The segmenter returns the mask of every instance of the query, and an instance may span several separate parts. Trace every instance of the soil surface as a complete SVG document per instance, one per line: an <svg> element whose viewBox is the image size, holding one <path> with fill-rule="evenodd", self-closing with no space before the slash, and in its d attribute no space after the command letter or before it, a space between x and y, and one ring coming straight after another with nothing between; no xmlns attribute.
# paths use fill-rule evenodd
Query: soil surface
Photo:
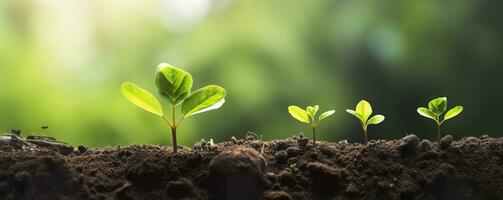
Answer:
<svg viewBox="0 0 503 200"><path fill-rule="evenodd" d="M235 199L243 200L254 199L277 200L300 199L503 199L503 138L470 137L455 141L449 136L444 137L440 143L421 140L413 134L400 139L387 141L383 140L370 141L368 146L341 141L337 143L319 142L314 145L305 138L295 136L285 140L263 142L252 136L241 139L232 138L230 141L214 144L205 141L197 142L193 148L180 147L179 153L173 154L171 148L148 145L135 145L123 147L90 149L81 146L72 152L62 153L56 149L18 150L4 146L0 150L0 199L28 199L32 200L43 199L57 200L102 199L134 200L153 199Z"/></svg>

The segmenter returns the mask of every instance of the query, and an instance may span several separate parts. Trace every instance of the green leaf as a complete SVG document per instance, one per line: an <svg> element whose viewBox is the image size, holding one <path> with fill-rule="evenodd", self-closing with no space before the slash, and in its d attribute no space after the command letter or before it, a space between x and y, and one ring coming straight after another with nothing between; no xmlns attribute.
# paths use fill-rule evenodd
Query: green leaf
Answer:
<svg viewBox="0 0 503 200"><path fill-rule="evenodd" d="M192 87L193 82L192 77L189 73L183 70L165 63L161 63L158 67L156 72L155 81L158 91L161 95L169 100L171 104L176 105L180 103L187 97L190 95L190 91Z"/></svg>
<svg viewBox="0 0 503 200"><path fill-rule="evenodd" d="M122 84L121 89L123 95L134 104L139 107L147 111L162 117L163 115L163 110L161 105L159 101L149 92L143 89L132 83L128 82Z"/></svg>
<svg viewBox="0 0 503 200"><path fill-rule="evenodd" d="M329 110L331 111L327 111L321 114L319 118L319 122L320 121L334 114L335 112L335 110Z"/></svg>
<svg viewBox="0 0 503 200"><path fill-rule="evenodd" d="M309 123L309 117L307 112L301 108L297 106L289 106L288 109L289 112L292 117L300 121L305 123Z"/></svg>
<svg viewBox="0 0 503 200"><path fill-rule="evenodd" d="M366 122L372 113L372 108L370 104L366 101L364 100L362 100L357 104L356 109L356 113L358 113L361 117L362 122Z"/></svg>
<svg viewBox="0 0 503 200"><path fill-rule="evenodd" d="M455 106L455 107L449 110L445 115L443 121L450 119L458 115L463 111L463 107L461 106Z"/></svg>
<svg viewBox="0 0 503 200"><path fill-rule="evenodd" d="M367 125L375 125L380 123L384 121L385 119L386 118L382 115L376 115L374 116L368 120Z"/></svg>
<svg viewBox="0 0 503 200"><path fill-rule="evenodd" d="M353 115L359 119L361 122L362 120L362 119L360 115L355 111L350 109L347 109L346 112L348 112L348 113Z"/></svg>
<svg viewBox="0 0 503 200"><path fill-rule="evenodd" d="M214 85L210 85L197 90L194 92L182 102L182 112L185 118L194 115L212 110L218 109L225 103L225 99L226 93L225 89L219 86Z"/></svg>
<svg viewBox="0 0 503 200"><path fill-rule="evenodd" d="M434 99L429 102L428 105L429 108L431 112L432 112L438 116L445 112L447 108L447 98L445 97L441 97Z"/></svg>
<svg viewBox="0 0 503 200"><path fill-rule="evenodd" d="M319 106L317 105L313 106L308 106L306 109L307 112L310 117L314 120L315 116L319 109Z"/></svg>
<svg viewBox="0 0 503 200"><path fill-rule="evenodd" d="M419 107L417 110L417 111L420 115L434 120L437 121L437 117L436 114L431 111L427 108L423 107Z"/></svg>

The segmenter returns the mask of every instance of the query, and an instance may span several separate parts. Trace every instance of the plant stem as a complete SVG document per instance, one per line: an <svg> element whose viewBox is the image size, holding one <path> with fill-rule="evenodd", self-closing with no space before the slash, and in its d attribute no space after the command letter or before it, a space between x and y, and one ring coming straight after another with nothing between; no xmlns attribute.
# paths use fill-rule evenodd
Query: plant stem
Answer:
<svg viewBox="0 0 503 200"><path fill-rule="evenodd" d="M316 145L316 126L312 126L313 138L313 144Z"/></svg>
<svg viewBox="0 0 503 200"><path fill-rule="evenodd" d="M176 127L172 127L171 129L172 133L173 145L173 149L174 153L177 153L178 146L177 146L176 131Z"/></svg>
<svg viewBox="0 0 503 200"><path fill-rule="evenodd" d="M173 104L172 107L173 124L171 128L172 133L172 137L173 149L174 153L177 153L178 148L177 144L176 133L177 124L176 123L176 105Z"/></svg>
<svg viewBox="0 0 503 200"><path fill-rule="evenodd" d="M365 127L363 128L364 134L364 143L362 143L366 146L368 142L368 135L367 128Z"/></svg>
<svg viewBox="0 0 503 200"><path fill-rule="evenodd" d="M441 137L441 123L438 123L437 126L437 141L440 141Z"/></svg>

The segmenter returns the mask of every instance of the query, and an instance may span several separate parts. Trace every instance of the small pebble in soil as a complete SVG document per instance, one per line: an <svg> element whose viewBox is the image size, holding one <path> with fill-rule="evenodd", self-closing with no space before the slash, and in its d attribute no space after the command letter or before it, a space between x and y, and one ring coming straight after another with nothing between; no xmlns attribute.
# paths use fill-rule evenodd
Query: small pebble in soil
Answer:
<svg viewBox="0 0 503 200"><path fill-rule="evenodd" d="M262 146L262 142L260 141L254 141L251 143L251 147L257 150L258 148L259 150Z"/></svg>
<svg viewBox="0 0 503 200"><path fill-rule="evenodd" d="M288 154L285 150L281 150L277 152L276 151L275 158L277 162L277 163L281 164L285 164L288 159Z"/></svg>
<svg viewBox="0 0 503 200"><path fill-rule="evenodd" d="M275 145L275 150L285 150L290 146L290 142L287 140L282 140L278 141Z"/></svg>
<svg viewBox="0 0 503 200"><path fill-rule="evenodd" d="M323 163L317 162L310 162L307 166L310 175L313 180L313 187L317 190L325 191L332 190L339 187L345 187L344 183L347 176L348 175L346 170L342 168L335 168Z"/></svg>
<svg viewBox="0 0 503 200"><path fill-rule="evenodd" d="M202 144L201 146L200 142L197 142L193 145L193 149L196 150L202 150Z"/></svg>
<svg viewBox="0 0 503 200"><path fill-rule="evenodd" d="M85 146L81 145L80 144L77 148L77 149L81 155L82 154L84 153L88 150L87 149Z"/></svg>
<svg viewBox="0 0 503 200"><path fill-rule="evenodd" d="M431 141L427 140L428 139L423 139L421 142L421 150L426 151L427 151L431 150L433 145L432 145Z"/></svg>
<svg viewBox="0 0 503 200"><path fill-rule="evenodd" d="M465 140L466 142L471 143L478 143L479 139L475 137L467 137Z"/></svg>
<svg viewBox="0 0 503 200"><path fill-rule="evenodd" d="M264 198L262 199L267 200L291 200L291 196L287 193L284 191L265 191L263 195Z"/></svg>
<svg viewBox="0 0 503 200"><path fill-rule="evenodd" d="M312 143L308 143L305 147L306 150L309 150L315 147L314 146Z"/></svg>
<svg viewBox="0 0 503 200"><path fill-rule="evenodd" d="M237 137L232 136L231 139L232 144L237 144L238 142L239 141L235 138Z"/></svg>
<svg viewBox="0 0 503 200"><path fill-rule="evenodd" d="M450 147L452 142L453 142L453 139L452 135L447 135L442 138L441 137L440 144L440 148L444 150L448 149Z"/></svg>
<svg viewBox="0 0 503 200"><path fill-rule="evenodd" d="M298 147L290 147L286 149L286 151L289 157L294 157L301 154L302 152L302 150Z"/></svg>
<svg viewBox="0 0 503 200"><path fill-rule="evenodd" d="M210 174L230 175L241 174L246 174L246 173L258 175L262 173L265 168L265 160L261 154L255 150L250 148L236 148L236 149L224 151L213 158L209 164Z"/></svg>
<svg viewBox="0 0 503 200"><path fill-rule="evenodd" d="M259 193L262 175L266 166L266 160L260 153L253 149L249 148L238 148L224 151L213 158L208 165L209 169L208 182L210 192L214 197L214 199L259 199ZM227 193L234 188L239 188L241 192L235 193Z"/></svg>
<svg viewBox="0 0 503 200"><path fill-rule="evenodd" d="M489 139L490 138L489 135L485 135L487 134L481 136L478 138L483 139Z"/></svg>
<svg viewBox="0 0 503 200"><path fill-rule="evenodd" d="M407 157L413 154L416 150L419 143L419 140L417 136L413 134L409 134L411 135L408 135L403 138L402 138L400 146L399 146L401 154L403 157Z"/></svg>
<svg viewBox="0 0 503 200"><path fill-rule="evenodd" d="M334 154L334 149L328 145L324 144L320 144L322 145L319 145L319 149L321 153L325 155L330 156Z"/></svg>
<svg viewBox="0 0 503 200"><path fill-rule="evenodd" d="M281 184L282 185L289 186L293 186L295 184L295 180L294 176L291 171L292 170L287 169L286 170L282 170L279 172L278 173L278 178Z"/></svg>
<svg viewBox="0 0 503 200"><path fill-rule="evenodd" d="M271 172L269 172L265 174L265 176L268 180L272 182L276 181L277 178L275 174Z"/></svg>
<svg viewBox="0 0 503 200"><path fill-rule="evenodd" d="M309 139L305 138L306 137L301 137L297 142L299 146L303 148L307 146L306 145L309 143Z"/></svg>

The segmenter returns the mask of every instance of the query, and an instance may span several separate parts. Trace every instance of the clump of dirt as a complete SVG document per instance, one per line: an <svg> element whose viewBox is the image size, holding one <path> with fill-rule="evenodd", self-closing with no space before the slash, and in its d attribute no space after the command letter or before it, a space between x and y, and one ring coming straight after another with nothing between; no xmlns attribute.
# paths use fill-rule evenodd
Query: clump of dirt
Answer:
<svg viewBox="0 0 503 200"><path fill-rule="evenodd" d="M421 139L414 135L410 135L398 140L383 140L371 141L368 146L348 143L344 141L336 143L320 142L316 145L306 142L306 138L294 136L285 140L269 141L262 141L252 137L237 139L233 137L230 141L214 144L202 141L196 143L193 148L180 147L179 152L175 155L170 148L148 145L134 145L125 147L89 149L80 147L68 154L49 149L16 149L5 147L0 148L0 199L116 199L120 200L137 199L254 199L277 200L302 199L502 199L503 189L503 138L491 138L485 135L479 138L469 137L456 141L450 136L444 137L439 144Z"/></svg>

